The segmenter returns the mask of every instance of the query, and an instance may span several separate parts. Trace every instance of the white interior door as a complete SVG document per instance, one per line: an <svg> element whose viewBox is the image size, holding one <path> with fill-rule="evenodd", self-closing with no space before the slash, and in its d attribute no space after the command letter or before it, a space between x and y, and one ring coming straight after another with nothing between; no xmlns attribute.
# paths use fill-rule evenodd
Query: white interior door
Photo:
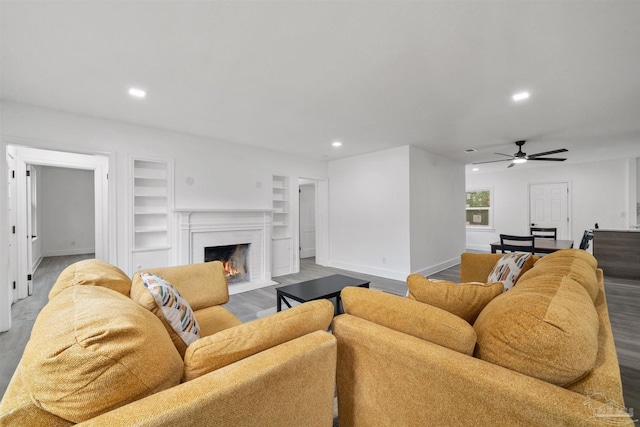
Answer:
<svg viewBox="0 0 640 427"><path fill-rule="evenodd" d="M300 232L300 258L304 258L315 257L316 253L316 240L315 197L315 184L299 185Z"/></svg>
<svg viewBox="0 0 640 427"><path fill-rule="evenodd" d="M557 239L569 239L569 225L570 221L568 209L568 183L552 183L550 184L531 184L529 188L530 204L530 226L535 227L553 227L557 229Z"/></svg>

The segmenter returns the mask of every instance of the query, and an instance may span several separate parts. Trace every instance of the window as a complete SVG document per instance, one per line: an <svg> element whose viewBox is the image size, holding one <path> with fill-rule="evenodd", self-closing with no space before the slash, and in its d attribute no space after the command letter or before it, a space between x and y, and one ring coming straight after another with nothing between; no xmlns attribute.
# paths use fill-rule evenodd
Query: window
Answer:
<svg viewBox="0 0 640 427"><path fill-rule="evenodd" d="M479 189L481 190L466 191L466 226L470 228L492 228L492 189Z"/></svg>

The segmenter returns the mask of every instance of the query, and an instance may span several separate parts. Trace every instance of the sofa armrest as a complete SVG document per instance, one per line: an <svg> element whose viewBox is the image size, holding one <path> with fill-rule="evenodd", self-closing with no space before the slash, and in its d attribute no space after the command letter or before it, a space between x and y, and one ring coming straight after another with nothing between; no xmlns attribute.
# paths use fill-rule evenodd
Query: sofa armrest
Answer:
<svg viewBox="0 0 640 427"><path fill-rule="evenodd" d="M184 359L184 366L183 381L189 381L208 373L270 348L318 330L325 331L329 328L334 312L334 305L328 300L324 299L305 303L290 309L279 312L267 317L242 324L199 339L193 343L187 348Z"/></svg>
<svg viewBox="0 0 640 427"><path fill-rule="evenodd" d="M589 426L606 424L606 419L598 418L593 408L604 404L580 394L448 349L349 315L343 315L333 320L333 332L338 340L338 365L337 380L340 427L379 425L423 426L428 425L472 425L477 426L520 425Z"/></svg>
<svg viewBox="0 0 640 427"><path fill-rule="evenodd" d="M335 378L336 354L336 339L325 331L317 331L280 345L183 384L131 403L80 424L86 426L157 426L174 425L251 427L257 425L323 427L332 424Z"/></svg>

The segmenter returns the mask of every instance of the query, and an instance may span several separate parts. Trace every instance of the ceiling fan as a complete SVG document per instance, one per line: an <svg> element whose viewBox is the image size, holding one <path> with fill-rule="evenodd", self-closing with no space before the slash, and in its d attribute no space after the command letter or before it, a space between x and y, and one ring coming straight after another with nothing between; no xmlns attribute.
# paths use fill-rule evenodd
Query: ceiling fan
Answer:
<svg viewBox="0 0 640 427"><path fill-rule="evenodd" d="M512 155L509 155L501 153L495 153L493 154L509 157L508 159L504 159L472 163L473 164L480 164L497 162L508 161L512 161L508 168L513 167L515 164L524 163L529 160L536 161L564 161L568 159L564 158L542 157L563 152L568 152L568 150L564 148L550 151L528 155L522 151L522 146L526 143L525 139L514 143L518 146L518 152Z"/></svg>

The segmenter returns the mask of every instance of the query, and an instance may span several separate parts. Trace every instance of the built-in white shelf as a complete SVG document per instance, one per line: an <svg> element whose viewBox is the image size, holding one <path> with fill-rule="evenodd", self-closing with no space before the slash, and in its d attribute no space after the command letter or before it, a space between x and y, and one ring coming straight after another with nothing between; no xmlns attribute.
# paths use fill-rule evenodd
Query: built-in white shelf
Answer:
<svg viewBox="0 0 640 427"><path fill-rule="evenodd" d="M131 165L132 187L132 211L133 221L132 228L133 234L131 247L132 259L132 271L152 267L160 267L168 265L170 246L171 248L170 224L172 208L172 163L167 160L132 158Z"/></svg>
<svg viewBox="0 0 640 427"><path fill-rule="evenodd" d="M288 274L292 272L293 263L292 262L292 221L290 213L290 199L291 189L289 176L273 174L272 179L272 231L271 235L272 239L272 276L278 276Z"/></svg>

